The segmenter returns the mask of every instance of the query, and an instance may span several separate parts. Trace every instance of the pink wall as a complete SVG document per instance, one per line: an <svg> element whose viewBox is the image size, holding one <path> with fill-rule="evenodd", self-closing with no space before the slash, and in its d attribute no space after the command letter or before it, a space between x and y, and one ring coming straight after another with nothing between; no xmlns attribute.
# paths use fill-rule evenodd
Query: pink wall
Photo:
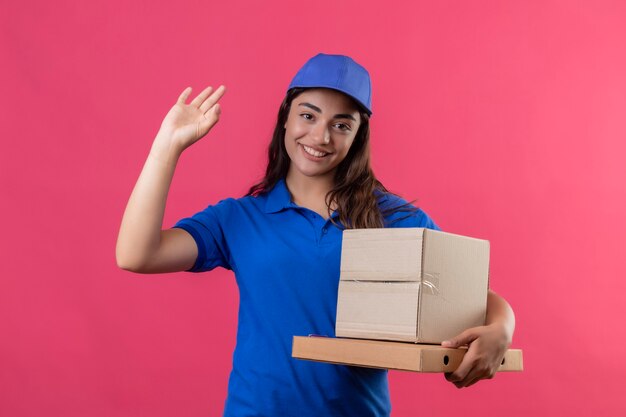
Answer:
<svg viewBox="0 0 626 417"><path fill-rule="evenodd" d="M234 341L238 298L232 274L222 271L205 274L136 275L117 269L113 252L123 210L163 116L185 86L227 85L221 121L208 138L190 148L180 162L167 207L165 226L222 198L241 195L261 173L276 110L290 78L305 59L319 51L349 54L369 68L374 82L373 157L377 175L391 189L419 203L445 230L489 239L492 244L491 286L511 302L519 320L513 346L525 349L525 372L499 376L461 391L439 376L391 372L394 416L443 415L626 415L623 387L626 373L624 324L626 175L626 3L619 1L410 1L388 3L332 0L309 3L248 1L212 2L184 1L168 6L144 2L15 2L3 4L0 16L1 100L0 211L3 227L0 251L0 416L43 416L209 416L221 413Z"/></svg>

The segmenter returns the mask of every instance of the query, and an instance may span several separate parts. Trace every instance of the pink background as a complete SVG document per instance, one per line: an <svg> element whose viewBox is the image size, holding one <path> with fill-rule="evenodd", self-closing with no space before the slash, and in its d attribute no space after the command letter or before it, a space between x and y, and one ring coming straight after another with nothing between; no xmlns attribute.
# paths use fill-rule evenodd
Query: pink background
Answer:
<svg viewBox="0 0 626 417"><path fill-rule="evenodd" d="M500 375L460 391L440 376L390 372L394 416L428 415L433 416L626 415L623 389L626 376L624 318L626 206L626 3L622 1L420 1L388 2L338 1L297 2L183 1L169 4L116 1L79 2L4 2L0 16L1 100L0 213L3 224L0 255L0 416L41 416L209 416L221 414L235 338L238 297L233 275L223 269L206 274L136 275L116 268L114 249L123 210L162 119L185 86L227 85L221 121L208 137L185 152L174 179L166 212L165 227L227 196L241 196L261 174L277 108L293 73L317 51L349 54L369 69L374 83L373 164L382 183L423 207L447 231L489 239L492 245L491 283L514 307L518 322L513 346L525 350L525 372Z"/></svg>

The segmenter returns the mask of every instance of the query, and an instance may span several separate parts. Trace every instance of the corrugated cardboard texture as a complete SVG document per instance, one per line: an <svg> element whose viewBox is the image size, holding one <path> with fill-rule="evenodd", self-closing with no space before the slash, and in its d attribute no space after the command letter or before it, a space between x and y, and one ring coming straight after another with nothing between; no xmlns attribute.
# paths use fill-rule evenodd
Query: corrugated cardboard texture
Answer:
<svg viewBox="0 0 626 417"><path fill-rule="evenodd" d="M455 336L468 328L483 325L485 320L488 285L489 261L489 241L477 239L427 229L424 233L424 246L422 265L422 288L419 306L418 341L430 343L439 343Z"/></svg>
<svg viewBox="0 0 626 417"><path fill-rule="evenodd" d="M397 228L395 229L350 229L344 231L342 247L340 276L340 280L371 281L419 281L421 272L421 257L416 255L422 253L422 236L425 229L419 228Z"/></svg>
<svg viewBox="0 0 626 417"><path fill-rule="evenodd" d="M342 301L338 303L336 327L343 337L367 338L406 341L415 341L417 322L417 316L419 293L420 287L419 282L394 282L388 283L367 281L363 282L351 281L339 281L339 297Z"/></svg>
<svg viewBox="0 0 626 417"><path fill-rule="evenodd" d="M433 345L424 345L409 343L382 341L335 338L293 336L292 357L301 359L340 364L418 372L452 372L457 368L466 352L465 348L454 349ZM497 371L523 371L522 351L518 349L509 349L504 356L503 363Z"/></svg>
<svg viewBox="0 0 626 417"><path fill-rule="evenodd" d="M399 228L395 229L356 229L344 231L336 324L336 336L430 343L437 343L455 336L468 328L484 324L488 286L489 248L488 241L420 228Z"/></svg>

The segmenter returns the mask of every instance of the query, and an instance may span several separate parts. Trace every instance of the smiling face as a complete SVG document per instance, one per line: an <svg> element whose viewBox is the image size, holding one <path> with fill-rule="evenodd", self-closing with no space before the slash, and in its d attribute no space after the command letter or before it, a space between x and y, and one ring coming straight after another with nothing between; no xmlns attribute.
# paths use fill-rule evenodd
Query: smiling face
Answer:
<svg viewBox="0 0 626 417"><path fill-rule="evenodd" d="M336 167L344 160L354 140L361 122L359 110L353 101L347 96L337 91L323 88L307 89L292 101L285 126L285 146L291 162L289 168L288 176L298 176L332 178Z"/></svg>

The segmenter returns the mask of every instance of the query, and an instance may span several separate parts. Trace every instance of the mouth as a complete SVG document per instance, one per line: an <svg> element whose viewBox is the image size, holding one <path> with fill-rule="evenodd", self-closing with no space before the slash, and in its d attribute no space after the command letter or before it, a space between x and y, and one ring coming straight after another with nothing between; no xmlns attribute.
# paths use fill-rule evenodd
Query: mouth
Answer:
<svg viewBox="0 0 626 417"><path fill-rule="evenodd" d="M330 154L331 153L319 151L305 145L301 144L302 148L306 154L311 156L315 158L319 158L320 159Z"/></svg>

